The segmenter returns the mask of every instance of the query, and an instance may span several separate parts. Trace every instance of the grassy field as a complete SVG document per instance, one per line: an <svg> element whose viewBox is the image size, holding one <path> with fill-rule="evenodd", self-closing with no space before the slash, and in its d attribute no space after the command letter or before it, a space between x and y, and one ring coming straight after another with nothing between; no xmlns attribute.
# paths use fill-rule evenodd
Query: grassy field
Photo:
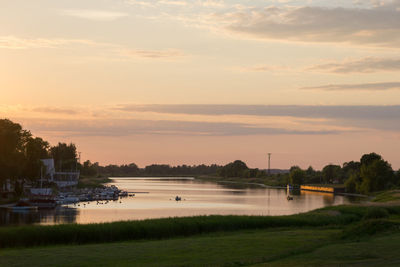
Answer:
<svg viewBox="0 0 400 267"><path fill-rule="evenodd" d="M399 201L400 199L400 190L389 190L391 191L387 191L376 193L373 199L373 202L386 202Z"/></svg>
<svg viewBox="0 0 400 267"><path fill-rule="evenodd" d="M400 206L345 206L329 207L298 215L269 217L235 216L210 216L111 223L105 224L13 227L0 227L0 266L254 266L333 266L344 265L375 266L395 266L400 265Z"/></svg>
<svg viewBox="0 0 400 267"><path fill-rule="evenodd" d="M79 244L104 242L112 242L130 240L162 239L203 234L224 231L234 231L252 229L263 229L285 227L299 227L344 226L361 220L369 214L373 214L372 218L393 216L400 213L400 207L373 207L339 206L341 207L329 207L302 214L283 216L206 216L175 218L155 219L140 221L120 222L93 224L82 225L72 224L67 224L51 226L32 226L0 227L0 248L18 246L30 246L64 244Z"/></svg>
<svg viewBox="0 0 400 267"><path fill-rule="evenodd" d="M0 251L0 266L127 266L268 266L333 266L355 264L361 266L397 266L400 262L400 233L394 232L369 236L358 239L343 239L340 229L321 228L285 229L278 228L273 230L253 230L218 233L196 236L163 240L122 242L116 243L73 246L63 246L40 247L21 249L5 249Z"/></svg>

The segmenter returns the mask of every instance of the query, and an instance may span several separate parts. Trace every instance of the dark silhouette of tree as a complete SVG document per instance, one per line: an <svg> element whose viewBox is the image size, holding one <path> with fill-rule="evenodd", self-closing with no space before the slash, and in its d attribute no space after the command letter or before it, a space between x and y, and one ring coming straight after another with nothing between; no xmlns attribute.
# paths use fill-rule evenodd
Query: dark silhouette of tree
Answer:
<svg viewBox="0 0 400 267"><path fill-rule="evenodd" d="M30 132L22 129L21 125L13 122L7 119L1 119L0 122L0 187L4 183L6 179L13 179L14 181L19 178L20 178L23 173L26 162L25 148L27 141L31 136Z"/></svg>
<svg viewBox="0 0 400 267"><path fill-rule="evenodd" d="M26 162L24 168L24 177L25 177L31 180L35 180L41 176L41 172L45 173L45 170L41 160L49 157L49 143L43 140L42 138L37 137L35 138L29 138L26 144L25 151L26 158Z"/></svg>
<svg viewBox="0 0 400 267"><path fill-rule="evenodd" d="M247 172L249 168L247 166L244 162L239 160L235 160L235 161L224 166L217 170L217 174L220 176L225 177L245 177L246 173L247 175L249 173Z"/></svg>
<svg viewBox="0 0 400 267"><path fill-rule="evenodd" d="M372 161L368 161L367 160L368 164L362 164L361 169L360 176L362 181L359 189L361 193L367 194L371 192L387 189L391 186L393 186L395 181L395 177L392 169L389 163L385 161L380 157Z"/></svg>
<svg viewBox="0 0 400 267"><path fill-rule="evenodd" d="M77 153L76 146L72 143L68 144L64 143L58 143L58 145L50 148L50 154L54 160L56 170L61 171L69 171L74 170L77 166Z"/></svg>
<svg viewBox="0 0 400 267"><path fill-rule="evenodd" d="M373 153L365 154L363 155L360 160L360 164L363 165L370 165L373 161L378 160L382 160L382 159L381 155L375 154L377 153L371 152Z"/></svg>
<svg viewBox="0 0 400 267"><path fill-rule="evenodd" d="M302 185L304 182L306 176L306 172L301 169L297 167L298 168L291 168L291 170L289 176L289 183L293 185Z"/></svg>
<svg viewBox="0 0 400 267"><path fill-rule="evenodd" d="M328 164L330 165L326 165L322 170L322 174L323 180L325 183L331 183L336 180L340 182L341 182L342 175L341 174L341 167L338 165Z"/></svg>

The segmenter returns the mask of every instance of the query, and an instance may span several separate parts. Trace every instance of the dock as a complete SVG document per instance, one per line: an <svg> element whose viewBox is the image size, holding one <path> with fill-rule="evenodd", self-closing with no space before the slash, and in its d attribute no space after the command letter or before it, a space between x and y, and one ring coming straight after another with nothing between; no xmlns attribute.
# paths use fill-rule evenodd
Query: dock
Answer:
<svg viewBox="0 0 400 267"><path fill-rule="evenodd" d="M335 194L344 193L344 187L338 187L320 186L302 185L300 186L300 190L317 192L330 193Z"/></svg>

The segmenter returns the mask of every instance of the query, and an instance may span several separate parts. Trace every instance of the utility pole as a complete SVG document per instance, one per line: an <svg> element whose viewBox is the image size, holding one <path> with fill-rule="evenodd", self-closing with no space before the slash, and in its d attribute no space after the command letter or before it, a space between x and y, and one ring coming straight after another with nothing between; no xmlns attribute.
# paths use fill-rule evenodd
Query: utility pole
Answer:
<svg viewBox="0 0 400 267"><path fill-rule="evenodd" d="M268 174L271 174L270 167L270 163L271 153L268 153Z"/></svg>

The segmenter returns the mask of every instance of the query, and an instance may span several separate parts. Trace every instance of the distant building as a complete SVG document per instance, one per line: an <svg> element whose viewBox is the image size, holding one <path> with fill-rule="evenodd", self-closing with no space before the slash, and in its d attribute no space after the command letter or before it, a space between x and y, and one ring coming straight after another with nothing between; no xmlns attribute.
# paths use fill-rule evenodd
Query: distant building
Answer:
<svg viewBox="0 0 400 267"><path fill-rule="evenodd" d="M52 182L56 184L60 188L72 187L77 186L79 179L80 173L78 170L74 171L64 172L56 172L55 170L54 163L54 159L50 158L52 159L43 159L41 160L45 167L46 167L46 171L43 175L42 181Z"/></svg>

